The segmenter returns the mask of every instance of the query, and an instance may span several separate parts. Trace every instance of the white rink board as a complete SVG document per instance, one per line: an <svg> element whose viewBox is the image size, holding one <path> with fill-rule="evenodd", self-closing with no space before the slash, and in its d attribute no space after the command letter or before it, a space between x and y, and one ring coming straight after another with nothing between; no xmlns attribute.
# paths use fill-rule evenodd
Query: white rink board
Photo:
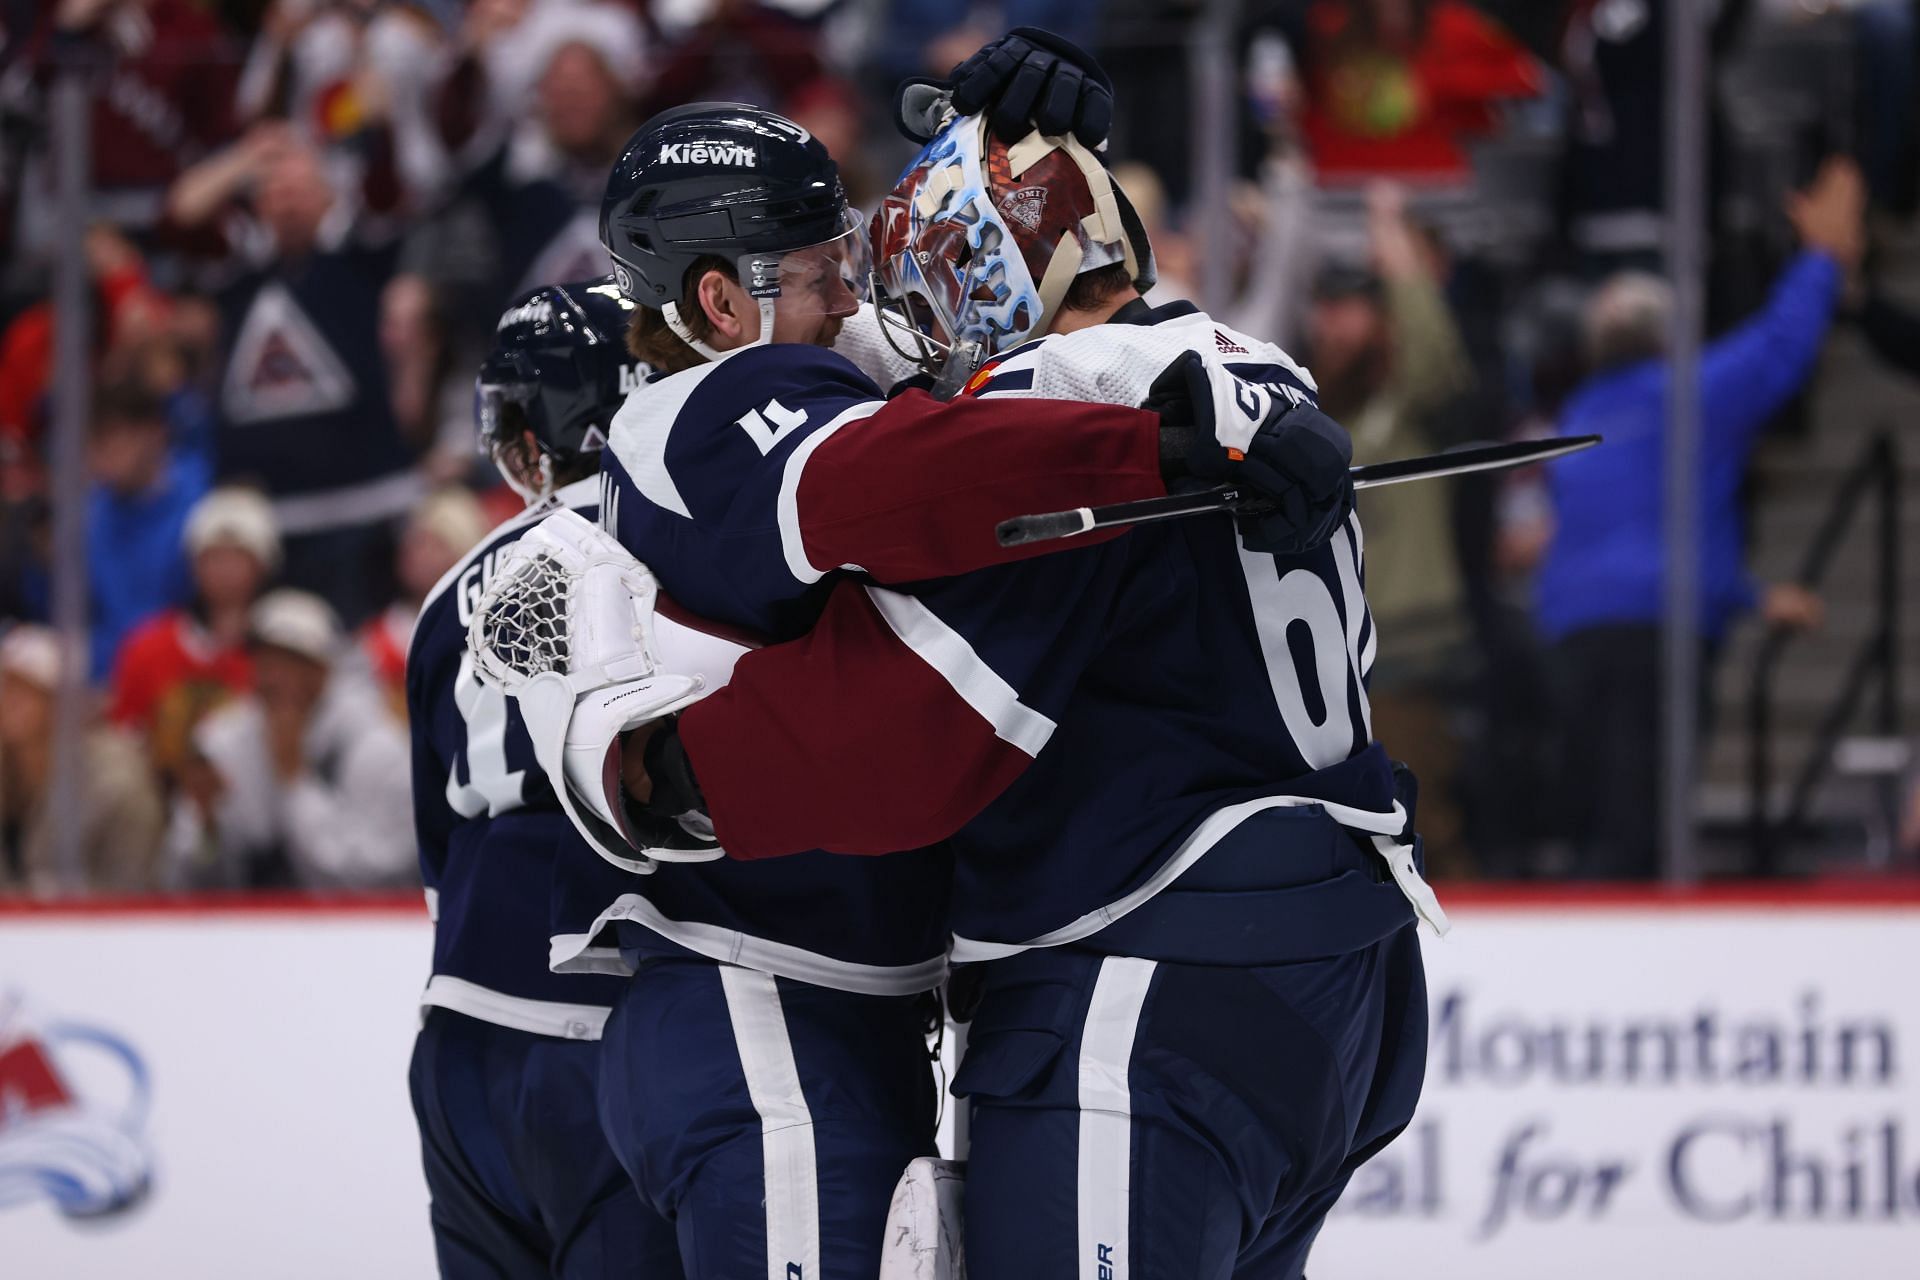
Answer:
<svg viewBox="0 0 1920 1280"><path fill-rule="evenodd" d="M10 1280L409 1280L434 1274L425 1189L407 1086L407 1069L432 939L423 906L408 912L240 912L199 915L0 916L0 1003L9 991L24 997L32 1020L89 1024L123 1037L151 1072L152 1107L144 1132L152 1159L153 1190L144 1203L113 1219L72 1223L43 1202L0 1207L0 1275ZM0 1126L0 1168L6 1164L7 1128Z"/></svg>
<svg viewBox="0 0 1920 1280"><path fill-rule="evenodd" d="M1543 909L1457 912L1454 934L1426 947L1434 1028L1425 1095L1413 1129L1359 1175L1323 1233L1308 1273L1316 1280L1424 1275L1470 1280L1908 1280L1920 1273L1920 910L1848 908L1799 910ZM1566 1071L1552 1070L1558 1040L1567 1044ZM1597 1079L1568 1079L1598 1062Z"/></svg>
<svg viewBox="0 0 1920 1280"><path fill-rule="evenodd" d="M1562 908L1460 908L1452 940L1428 946L1436 1027L1427 1096L1414 1130L1363 1172L1315 1251L1312 1280L1399 1280L1410 1273L1458 1280L1810 1280L1920 1277L1920 991L1920 908ZM124 1082L59 1039L57 1028L75 1023L120 1037L151 1073L151 1109L141 1129L153 1190L140 1206L103 1222L69 1222L45 1202L7 1203L8 1126L0 1123L0 1276L25 1280L321 1280L431 1276L433 1263L405 1074L428 943L425 920L410 910L0 915L0 1109L8 1105L4 1053L21 1026L37 1027L83 1104L107 1116L123 1109ZM1599 1079L1557 1079L1550 1062L1582 1068L1589 1044L1599 1047ZM1816 1164L1822 1203L1810 1212Z"/></svg>

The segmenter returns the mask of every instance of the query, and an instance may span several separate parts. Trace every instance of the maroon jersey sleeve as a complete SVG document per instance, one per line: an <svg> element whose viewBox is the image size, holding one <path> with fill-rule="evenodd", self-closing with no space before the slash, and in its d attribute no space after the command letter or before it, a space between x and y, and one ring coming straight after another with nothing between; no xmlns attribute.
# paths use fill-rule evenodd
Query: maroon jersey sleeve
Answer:
<svg viewBox="0 0 1920 1280"><path fill-rule="evenodd" d="M1002 548L994 538L994 525L1014 516L1131 501L1166 494L1158 458L1159 416L1143 410L1059 401L962 399L943 402L917 390L896 395L881 410L810 438L787 462L781 518L795 523L804 557L817 575L843 567L860 568L879 582L898 583L952 576L1114 536L1089 535L1064 543Z"/></svg>
<svg viewBox="0 0 1920 1280"><path fill-rule="evenodd" d="M723 848L735 859L752 860L816 849L871 856L946 840L1013 782L1033 759L1026 750L998 736L993 725L895 631L863 584L849 580L835 588L817 625L806 637L744 655L727 686L681 713L680 732Z"/></svg>

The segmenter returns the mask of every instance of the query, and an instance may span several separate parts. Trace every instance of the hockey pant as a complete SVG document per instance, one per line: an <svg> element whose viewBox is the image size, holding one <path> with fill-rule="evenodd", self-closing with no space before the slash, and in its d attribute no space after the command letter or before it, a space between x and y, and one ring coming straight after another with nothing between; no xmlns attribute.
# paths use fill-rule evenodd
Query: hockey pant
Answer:
<svg viewBox="0 0 1920 1280"><path fill-rule="evenodd" d="M645 958L606 1026L600 1108L605 1130L645 1203L676 1225L687 1280L875 1280L890 1198L909 1160L933 1152L937 1097L925 1033L932 997L881 997L840 992L702 959Z"/></svg>
<svg viewBox="0 0 1920 1280"><path fill-rule="evenodd" d="M1319 1225L1353 1172L1409 1124L1421 1088L1427 1037L1425 986L1414 928L1409 926L1361 950L1332 958L1258 968L1167 963L1066 948L1035 950L980 966L978 1004L954 1091L972 1100L964 1227L969 1274L991 1280L1298 1280Z"/></svg>
<svg viewBox="0 0 1920 1280"><path fill-rule="evenodd" d="M418 1035L410 1069L410 1091L420 1130L440 1274L448 1280L534 1280L538 1278L676 1280L680 1273L673 1227L641 1203L601 1132L596 1105L600 1043L543 1036L495 1025L443 1008L430 1008Z"/></svg>

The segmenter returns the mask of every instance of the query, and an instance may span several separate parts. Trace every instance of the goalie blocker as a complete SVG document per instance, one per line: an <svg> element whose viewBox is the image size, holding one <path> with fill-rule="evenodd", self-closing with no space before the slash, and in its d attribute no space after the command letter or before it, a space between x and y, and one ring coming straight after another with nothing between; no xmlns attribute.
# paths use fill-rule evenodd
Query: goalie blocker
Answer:
<svg viewBox="0 0 1920 1280"><path fill-rule="evenodd" d="M629 802L621 787L620 738L625 731L672 714L725 685L736 661L751 646L682 620L661 600L653 574L607 533L572 511L556 512L509 547L473 614L467 642L480 678L517 700L540 766L552 781L569 819L603 858L627 870L645 875L660 861L708 861L724 856L703 813L657 818Z"/></svg>

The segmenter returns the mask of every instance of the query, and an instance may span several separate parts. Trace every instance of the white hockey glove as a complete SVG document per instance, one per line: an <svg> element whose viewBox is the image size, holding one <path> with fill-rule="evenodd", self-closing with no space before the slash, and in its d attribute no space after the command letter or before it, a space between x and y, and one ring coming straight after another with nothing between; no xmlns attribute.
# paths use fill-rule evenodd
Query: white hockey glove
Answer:
<svg viewBox="0 0 1920 1280"><path fill-rule="evenodd" d="M657 861L706 861L724 856L704 815L688 815L673 824L651 819L628 801L621 784L620 738L625 731L662 718L724 686L745 646L660 616L655 609L657 585L652 573L610 535L572 511L560 511L541 522L508 548L473 613L467 643L480 677L517 700L538 760L572 823L605 859L634 873L651 873Z"/></svg>

